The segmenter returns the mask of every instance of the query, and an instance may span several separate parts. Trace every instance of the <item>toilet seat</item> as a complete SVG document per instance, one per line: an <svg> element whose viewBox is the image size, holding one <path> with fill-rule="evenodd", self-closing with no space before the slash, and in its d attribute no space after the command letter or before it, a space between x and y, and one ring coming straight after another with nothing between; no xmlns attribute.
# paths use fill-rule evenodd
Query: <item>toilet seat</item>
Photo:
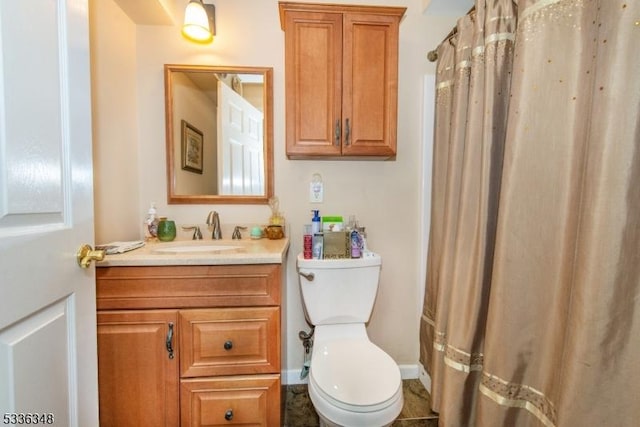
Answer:
<svg viewBox="0 0 640 427"><path fill-rule="evenodd" d="M334 406L352 412L373 412L381 410L395 403L402 395L402 384L399 368L392 358L378 347L366 339L337 339L314 344L310 374L310 380L321 397Z"/></svg>

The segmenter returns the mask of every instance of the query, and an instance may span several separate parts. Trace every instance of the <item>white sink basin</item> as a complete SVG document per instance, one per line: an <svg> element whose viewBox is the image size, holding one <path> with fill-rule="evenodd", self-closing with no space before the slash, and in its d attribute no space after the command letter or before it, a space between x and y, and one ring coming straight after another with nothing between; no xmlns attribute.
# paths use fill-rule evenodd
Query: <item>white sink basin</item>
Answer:
<svg viewBox="0 0 640 427"><path fill-rule="evenodd" d="M208 253L212 254L236 251L243 248L241 246L229 245L203 244L198 245L185 243L185 244L154 248L152 252L158 254L187 254Z"/></svg>

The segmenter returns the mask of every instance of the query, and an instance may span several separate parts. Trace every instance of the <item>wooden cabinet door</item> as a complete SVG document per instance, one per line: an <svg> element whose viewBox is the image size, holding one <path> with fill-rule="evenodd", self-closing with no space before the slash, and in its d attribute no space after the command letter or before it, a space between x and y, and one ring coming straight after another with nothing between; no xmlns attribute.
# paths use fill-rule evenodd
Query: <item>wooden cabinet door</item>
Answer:
<svg viewBox="0 0 640 427"><path fill-rule="evenodd" d="M342 105L343 129L342 154L349 156L376 156L393 157L396 152L397 90L398 74L398 43L399 17L395 16L362 14L344 14L343 45L343 88Z"/></svg>
<svg viewBox="0 0 640 427"><path fill-rule="evenodd" d="M286 14L284 25L285 31L286 116L286 147L288 156L341 156L341 138L340 129L342 118L341 112L342 80L342 13L291 11Z"/></svg>
<svg viewBox="0 0 640 427"><path fill-rule="evenodd" d="M367 157L388 158L396 155L399 24L406 8L344 5L330 5L280 2L282 28L285 32L286 146L288 158L339 157Z"/></svg>
<svg viewBox="0 0 640 427"><path fill-rule="evenodd" d="M144 311L99 311L97 315L99 397L100 427L144 427L174 427L179 425L179 371L177 352L177 310L146 310ZM172 358L169 351L172 347L174 353Z"/></svg>

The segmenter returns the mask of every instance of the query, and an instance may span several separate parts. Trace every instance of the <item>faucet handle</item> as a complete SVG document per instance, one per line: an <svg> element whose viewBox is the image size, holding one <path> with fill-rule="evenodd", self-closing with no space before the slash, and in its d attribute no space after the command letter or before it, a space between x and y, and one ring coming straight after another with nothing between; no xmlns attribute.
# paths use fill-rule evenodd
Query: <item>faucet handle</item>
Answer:
<svg viewBox="0 0 640 427"><path fill-rule="evenodd" d="M241 235L240 230L246 230L247 228L248 227L239 226L235 226L234 229L232 236L232 239L241 239L242 236Z"/></svg>
<svg viewBox="0 0 640 427"><path fill-rule="evenodd" d="M183 225L182 229L186 231L190 230L194 230L194 233L192 237L192 240L202 240L203 236L199 226L195 226L185 227Z"/></svg>
<svg viewBox="0 0 640 427"><path fill-rule="evenodd" d="M195 226L195 228L193 236L193 240L202 240L203 236L199 226Z"/></svg>

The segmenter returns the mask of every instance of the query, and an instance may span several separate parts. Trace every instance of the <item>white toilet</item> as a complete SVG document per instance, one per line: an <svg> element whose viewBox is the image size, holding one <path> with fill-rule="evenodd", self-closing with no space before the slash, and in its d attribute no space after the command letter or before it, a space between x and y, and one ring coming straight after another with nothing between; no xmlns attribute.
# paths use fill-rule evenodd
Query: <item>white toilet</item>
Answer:
<svg viewBox="0 0 640 427"><path fill-rule="evenodd" d="M306 317L315 326L313 347L309 375L309 395L320 418L320 425L330 427L380 427L389 425L398 417L403 405L402 382L399 368L392 358L369 340L365 327L371 313L377 292L381 262L381 256L368 252L365 257L356 259L316 260L304 259L302 253L296 258Z"/></svg>

